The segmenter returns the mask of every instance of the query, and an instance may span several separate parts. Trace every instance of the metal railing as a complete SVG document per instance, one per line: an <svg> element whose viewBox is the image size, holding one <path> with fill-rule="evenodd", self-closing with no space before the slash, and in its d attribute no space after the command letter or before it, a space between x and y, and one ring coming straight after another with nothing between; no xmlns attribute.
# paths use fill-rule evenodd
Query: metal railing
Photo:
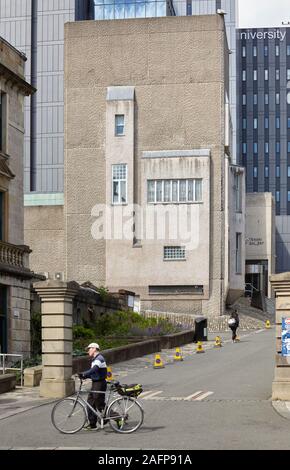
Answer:
<svg viewBox="0 0 290 470"><path fill-rule="evenodd" d="M21 388L23 385L23 355L21 354L5 354L1 353L0 356L0 371L2 368L2 374L6 374L4 373L8 370L19 370L21 375ZM20 358L21 363L21 367L19 368L6 366L6 362L7 363L9 362L5 359L9 357L16 357Z"/></svg>
<svg viewBox="0 0 290 470"><path fill-rule="evenodd" d="M254 291L259 292L259 289L255 288L251 283L245 283L245 293L250 293L251 297L252 296Z"/></svg>

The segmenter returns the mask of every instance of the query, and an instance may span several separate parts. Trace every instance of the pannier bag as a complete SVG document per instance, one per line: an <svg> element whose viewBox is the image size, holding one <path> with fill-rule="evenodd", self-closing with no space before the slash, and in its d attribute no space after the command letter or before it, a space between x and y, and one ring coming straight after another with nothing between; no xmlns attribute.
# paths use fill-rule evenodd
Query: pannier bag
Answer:
<svg viewBox="0 0 290 470"><path fill-rule="evenodd" d="M143 392L142 385L140 384L133 384L129 385L125 384L124 385L120 385L117 390L120 395L125 396L133 397L137 397Z"/></svg>

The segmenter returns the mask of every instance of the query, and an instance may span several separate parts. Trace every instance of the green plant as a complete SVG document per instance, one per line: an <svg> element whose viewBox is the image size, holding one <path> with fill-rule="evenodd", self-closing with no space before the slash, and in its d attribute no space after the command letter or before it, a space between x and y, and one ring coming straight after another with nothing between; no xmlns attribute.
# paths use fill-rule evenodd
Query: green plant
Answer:
<svg viewBox="0 0 290 470"><path fill-rule="evenodd" d="M102 301L106 301L109 297L110 296L109 291L106 287L102 286L101 286L97 288L96 289L96 290L100 296L100 297Z"/></svg>

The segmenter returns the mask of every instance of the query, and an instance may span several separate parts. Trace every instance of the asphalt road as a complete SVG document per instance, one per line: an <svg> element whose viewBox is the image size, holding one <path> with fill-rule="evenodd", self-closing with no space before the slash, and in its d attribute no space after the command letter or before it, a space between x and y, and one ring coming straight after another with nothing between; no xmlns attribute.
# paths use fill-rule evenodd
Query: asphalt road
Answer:
<svg viewBox="0 0 290 470"><path fill-rule="evenodd" d="M114 433L109 427L95 432L82 431L72 436L62 435L55 430L50 421L51 404L47 405L4 419L0 421L0 448L22 447L37 448L61 448L126 449L155 449L159 450L174 449L290 449L290 421L283 418L273 409L270 399L274 368L275 333L273 329L250 333L241 337L241 342L236 344L226 343L222 349L210 349L203 354L187 356L183 362L170 364L158 371L151 368L143 369L126 377L126 383L143 383L146 393L141 401L145 411L145 419L142 428L132 435L122 435Z"/></svg>

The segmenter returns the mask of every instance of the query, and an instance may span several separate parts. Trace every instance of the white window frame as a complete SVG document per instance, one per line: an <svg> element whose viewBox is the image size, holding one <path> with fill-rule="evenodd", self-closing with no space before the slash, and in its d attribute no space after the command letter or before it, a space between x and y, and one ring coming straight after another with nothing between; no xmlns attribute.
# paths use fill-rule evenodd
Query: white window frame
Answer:
<svg viewBox="0 0 290 470"><path fill-rule="evenodd" d="M155 180L147 180L147 203L150 204L198 204L203 203L203 178L190 178L188 179L177 179ZM185 182L186 199L184 201L180 201L180 184L181 180ZM165 182L170 182L170 190L169 192L170 198L169 202L164 200L165 190L164 192ZM149 190L148 192L149 183L154 182L154 201L149 200ZM193 181L193 200L189 200L188 195L188 191L189 181ZM201 199L195 199L198 191L196 182L201 181ZM173 182L177 182L177 200L173 200ZM161 200L157 200L157 184L161 182Z"/></svg>
<svg viewBox="0 0 290 470"><path fill-rule="evenodd" d="M125 134L125 115L123 114L115 114L115 136L117 137L124 136ZM121 127L121 125L117 125L117 118L119 117L123 117L123 126L122 124L123 131L122 133L118 133L117 131L118 127Z"/></svg>
<svg viewBox="0 0 290 470"><path fill-rule="evenodd" d="M166 261L175 261L186 260L186 255L185 246L164 246L163 249L163 260ZM166 257L166 250L168 254Z"/></svg>
<svg viewBox="0 0 290 470"><path fill-rule="evenodd" d="M112 205L126 205L128 200L128 168L127 164L121 163L119 164L113 164L112 167L112 178L111 182L112 186L111 193L111 197ZM121 167L119 166L124 166L126 170L126 177L124 178L114 178L114 169L117 167ZM120 183L125 181L126 183L126 201L121 201L121 185ZM116 180L119 184L119 187L118 202L114 202L114 183Z"/></svg>

